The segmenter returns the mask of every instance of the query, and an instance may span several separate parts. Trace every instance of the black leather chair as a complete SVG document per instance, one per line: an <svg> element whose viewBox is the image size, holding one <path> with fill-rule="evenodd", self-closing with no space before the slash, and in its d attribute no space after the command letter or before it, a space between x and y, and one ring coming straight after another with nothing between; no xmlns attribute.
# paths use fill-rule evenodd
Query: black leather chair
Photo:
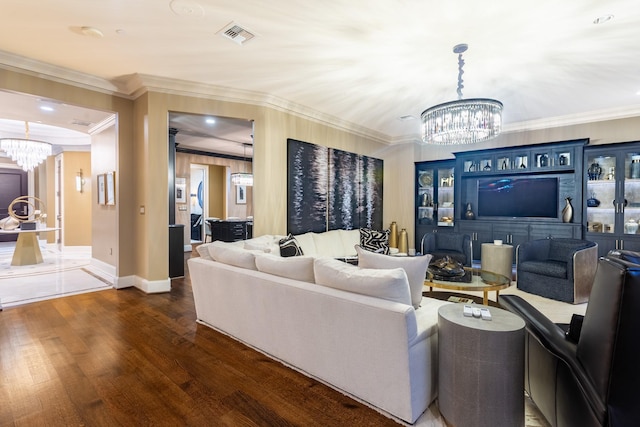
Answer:
<svg viewBox="0 0 640 427"><path fill-rule="evenodd" d="M527 332L525 342L525 389L550 424L555 427L580 427L601 426L612 427L640 425L640 372L637 361L640 350L640 265L627 261L624 254L608 254L599 260L588 306L580 328L579 323L572 321L568 335L562 325L556 325L520 297L512 295L500 295L500 305L519 315L525 320ZM640 254L635 253L636 259L640 261ZM574 316L575 321L582 316Z"/></svg>
<svg viewBox="0 0 640 427"><path fill-rule="evenodd" d="M470 235L452 232L439 232L437 233L426 233L423 237L421 243L421 253L433 255L432 262L447 256L459 262L465 266L471 267L472 263L472 249Z"/></svg>
<svg viewBox="0 0 640 427"><path fill-rule="evenodd" d="M576 304L587 302L589 297L598 259L598 249L596 243L585 240L561 238L531 240L518 246L516 254L517 288L526 292L557 300Z"/></svg>

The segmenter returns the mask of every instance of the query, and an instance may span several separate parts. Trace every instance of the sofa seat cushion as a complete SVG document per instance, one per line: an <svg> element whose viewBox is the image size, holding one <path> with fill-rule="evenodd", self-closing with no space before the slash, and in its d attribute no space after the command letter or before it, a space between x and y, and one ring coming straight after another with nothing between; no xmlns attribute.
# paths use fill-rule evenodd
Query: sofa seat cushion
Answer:
<svg viewBox="0 0 640 427"><path fill-rule="evenodd" d="M314 272L314 258L309 256L282 257L272 254L265 253L255 255L255 263L258 270L259 271L279 276L311 283L315 283Z"/></svg>
<svg viewBox="0 0 640 427"><path fill-rule="evenodd" d="M410 289L406 273L402 268L386 269L372 269L362 268L330 258L316 258L314 262L314 272L316 284L359 294L375 297L412 306Z"/></svg>
<svg viewBox="0 0 640 427"><path fill-rule="evenodd" d="M398 257L370 252L363 249L359 246L355 246L358 256L358 266L364 268L384 269L397 268L403 268L408 278L410 288L412 305L417 309L422 301L422 295L424 283L428 266L431 259L431 255L411 257Z"/></svg>
<svg viewBox="0 0 640 427"><path fill-rule="evenodd" d="M567 263L565 262L547 260L545 261L527 261L521 262L518 266L518 271L520 271L563 279L567 279Z"/></svg>

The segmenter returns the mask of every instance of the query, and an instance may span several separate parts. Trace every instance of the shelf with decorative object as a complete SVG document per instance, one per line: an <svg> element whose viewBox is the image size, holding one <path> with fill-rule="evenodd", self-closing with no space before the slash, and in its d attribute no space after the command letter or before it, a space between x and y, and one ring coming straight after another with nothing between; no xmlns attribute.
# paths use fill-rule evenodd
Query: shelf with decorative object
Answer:
<svg viewBox="0 0 640 427"><path fill-rule="evenodd" d="M585 189L584 216L586 235L587 239L598 243L600 256L606 255L609 250L616 249L640 250L640 234L637 229L640 222L640 142L632 142L585 148L584 165L585 170L584 183Z"/></svg>
<svg viewBox="0 0 640 427"><path fill-rule="evenodd" d="M455 208L454 199L455 193L454 160L445 160L443 161L428 161L415 163L415 241L416 248L426 232L450 231L454 228Z"/></svg>

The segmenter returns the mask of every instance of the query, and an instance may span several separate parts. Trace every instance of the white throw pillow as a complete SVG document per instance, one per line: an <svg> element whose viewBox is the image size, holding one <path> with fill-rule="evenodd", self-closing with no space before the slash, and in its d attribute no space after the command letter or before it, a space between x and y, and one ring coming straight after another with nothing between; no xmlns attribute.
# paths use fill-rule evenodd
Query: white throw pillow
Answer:
<svg viewBox="0 0 640 427"><path fill-rule="evenodd" d="M256 254L255 259L256 266L259 271L271 274L278 276L311 283L315 283L314 274L314 258L309 256L281 257L276 255L266 254Z"/></svg>
<svg viewBox="0 0 640 427"><path fill-rule="evenodd" d="M213 245L211 244L213 243L205 243L207 244L202 244L197 246L196 249L201 258L209 260L213 260L213 259L210 254L209 250L209 246Z"/></svg>
<svg viewBox="0 0 640 427"><path fill-rule="evenodd" d="M421 302L424 282L426 277L426 272L432 255L428 255L412 257L396 257L388 255L377 254L363 249L357 244L355 247L358 255L358 266L364 268L384 269L393 268L403 268L406 273L408 279L411 292L411 297L412 305L417 309Z"/></svg>
<svg viewBox="0 0 640 427"><path fill-rule="evenodd" d="M246 250L231 243L216 241L209 245L209 252L211 256L215 261L234 266L253 270L257 270L255 262L255 252L253 251Z"/></svg>
<svg viewBox="0 0 640 427"><path fill-rule="evenodd" d="M411 305L411 298L408 280L405 271L401 268L381 270L360 268L331 258L317 258L314 262L314 271L316 283L320 285L397 302Z"/></svg>

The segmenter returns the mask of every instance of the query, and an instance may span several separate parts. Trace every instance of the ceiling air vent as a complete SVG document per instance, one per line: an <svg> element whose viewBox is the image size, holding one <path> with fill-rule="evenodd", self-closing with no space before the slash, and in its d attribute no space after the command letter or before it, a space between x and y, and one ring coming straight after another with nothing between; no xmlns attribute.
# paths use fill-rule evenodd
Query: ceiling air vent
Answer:
<svg viewBox="0 0 640 427"><path fill-rule="evenodd" d="M255 35L246 29L239 25L235 23L231 23L218 32L222 36L231 40L240 45L242 45L246 43L255 37Z"/></svg>
<svg viewBox="0 0 640 427"><path fill-rule="evenodd" d="M93 123L77 119L73 119L71 123L71 124L79 126L83 126L87 127L92 125Z"/></svg>

